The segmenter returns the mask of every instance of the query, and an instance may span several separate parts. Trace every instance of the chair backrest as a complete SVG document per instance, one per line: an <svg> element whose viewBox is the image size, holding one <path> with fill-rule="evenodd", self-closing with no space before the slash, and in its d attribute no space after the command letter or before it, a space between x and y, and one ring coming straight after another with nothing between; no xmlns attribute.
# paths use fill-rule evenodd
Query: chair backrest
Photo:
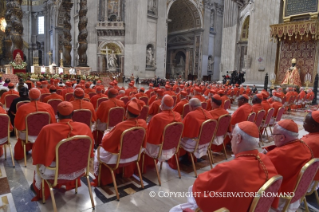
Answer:
<svg viewBox="0 0 319 212"><path fill-rule="evenodd" d="M91 99L95 94L96 96L96 93L95 92L91 92L88 94Z"/></svg>
<svg viewBox="0 0 319 212"><path fill-rule="evenodd" d="M268 111L268 113L265 120L264 124L268 126L272 117L273 117L274 112L274 108L270 108Z"/></svg>
<svg viewBox="0 0 319 212"><path fill-rule="evenodd" d="M145 105L144 105L138 118L139 119L144 119L146 121L148 115L149 107Z"/></svg>
<svg viewBox="0 0 319 212"><path fill-rule="evenodd" d="M108 98L107 97L103 97L101 99L100 97L97 101L96 108L97 109L101 103L108 100Z"/></svg>
<svg viewBox="0 0 319 212"><path fill-rule="evenodd" d="M29 136L37 136L40 132L42 128L50 123L51 118L49 113L47 112L42 112L38 111L40 112L36 112L28 114L25 119L26 129L26 135Z"/></svg>
<svg viewBox="0 0 319 212"><path fill-rule="evenodd" d="M48 93L43 93L45 94L41 94L40 99L41 102L43 102L44 98L52 94Z"/></svg>
<svg viewBox="0 0 319 212"><path fill-rule="evenodd" d="M156 94L155 93L154 91L150 93L150 97Z"/></svg>
<svg viewBox="0 0 319 212"><path fill-rule="evenodd" d="M140 155L141 150L146 132L144 128L140 127L134 127L124 131L121 136L121 143L120 141L121 146L119 154L120 154L120 157L118 157L118 163L120 159L127 159L132 157L136 155ZM138 157L138 161L139 159L141 157Z"/></svg>
<svg viewBox="0 0 319 212"><path fill-rule="evenodd" d="M6 108L10 108L11 104L13 100L19 97L19 95L15 94L9 94L5 96L5 106Z"/></svg>
<svg viewBox="0 0 319 212"><path fill-rule="evenodd" d="M91 124L92 114L90 110L86 109L77 109L79 110L74 110L73 117L72 116L73 121L78 122L84 123L85 124L91 128Z"/></svg>
<svg viewBox="0 0 319 212"><path fill-rule="evenodd" d="M188 103L184 105L183 108L182 118L183 118L190 112L190 108L189 103Z"/></svg>
<svg viewBox="0 0 319 212"><path fill-rule="evenodd" d="M247 121L254 122L255 120L256 114L257 113L254 112L250 113L247 119Z"/></svg>
<svg viewBox="0 0 319 212"><path fill-rule="evenodd" d="M319 165L319 160L318 158L314 158L304 165L299 174L298 180L294 191L294 196L291 201L291 203L292 203L302 198L306 193L309 187L313 180L313 179L317 172Z"/></svg>
<svg viewBox="0 0 319 212"><path fill-rule="evenodd" d="M29 90L33 87L32 86L31 82L26 82L27 86L28 86L28 90Z"/></svg>
<svg viewBox="0 0 319 212"><path fill-rule="evenodd" d="M174 107L176 105L177 97L176 96L172 96L172 97L174 101Z"/></svg>
<svg viewBox="0 0 319 212"><path fill-rule="evenodd" d="M201 145L209 143L212 141L215 134L217 128L217 124L218 124L216 120L209 119L202 123L199 136L199 140L198 145ZM196 148L197 150L197 147Z"/></svg>
<svg viewBox="0 0 319 212"><path fill-rule="evenodd" d="M277 122L281 120L282 116L283 115L285 111L285 107L283 106L279 108L277 112L276 120L275 121Z"/></svg>
<svg viewBox="0 0 319 212"><path fill-rule="evenodd" d="M62 95L62 89L57 89L56 92L58 95Z"/></svg>
<svg viewBox="0 0 319 212"><path fill-rule="evenodd" d="M10 137L10 119L8 115L6 114L0 114L0 140L1 138Z"/></svg>
<svg viewBox="0 0 319 212"><path fill-rule="evenodd" d="M120 107L114 107L110 109L108 113L108 121L107 125L108 129L109 127L113 127L119 123L123 121L125 112L124 108Z"/></svg>
<svg viewBox="0 0 319 212"><path fill-rule="evenodd" d="M159 156L161 156L162 149L163 150L169 150L173 148L176 148L177 152L179 148L179 142L180 142L184 127L183 123L179 122L174 122L169 124L164 128L163 132L162 141L162 148L159 153Z"/></svg>
<svg viewBox="0 0 319 212"><path fill-rule="evenodd" d="M226 134L229 128L229 127L231 120L231 115L227 114L226 115L220 116L218 120L218 126L216 134L216 136L221 136Z"/></svg>
<svg viewBox="0 0 319 212"><path fill-rule="evenodd" d="M52 99L47 102L47 103L52 106L53 109L55 114L57 114L57 110L58 104L62 102L62 100L60 99Z"/></svg>
<svg viewBox="0 0 319 212"><path fill-rule="evenodd" d="M264 117L266 112L264 111L266 110L262 110L258 111L255 121L255 125L256 124L259 129L262 123L263 119L263 117Z"/></svg>
<svg viewBox="0 0 319 212"><path fill-rule="evenodd" d="M57 144L56 149L56 164L57 170L55 178L54 185L58 184L57 183L57 179L59 175L69 175L73 173L81 171L86 168L86 175L89 171L89 165L92 146L92 139L88 136L79 135L65 139L64 139Z"/></svg>
<svg viewBox="0 0 319 212"><path fill-rule="evenodd" d="M282 99L282 104L283 104L287 101L287 97L285 95Z"/></svg>
<svg viewBox="0 0 319 212"><path fill-rule="evenodd" d="M175 91L175 93L179 93L180 92L180 88L178 86Z"/></svg>
<svg viewBox="0 0 319 212"><path fill-rule="evenodd" d="M226 101L225 99L224 106L225 111L226 110L230 108L230 105L231 103L229 99L227 99Z"/></svg>
<svg viewBox="0 0 319 212"><path fill-rule="evenodd" d="M234 91L233 89L230 93L230 97L233 97L234 95Z"/></svg>
<svg viewBox="0 0 319 212"><path fill-rule="evenodd" d="M253 200L250 207L249 212L268 212L274 200L275 196L273 195L263 195L269 193L273 193L273 194L278 192L282 183L283 177L279 175L276 175L270 179L258 190L258 194Z"/></svg>
<svg viewBox="0 0 319 212"><path fill-rule="evenodd" d="M128 103L129 99L128 97L122 97L119 99L123 101L125 105Z"/></svg>
<svg viewBox="0 0 319 212"><path fill-rule="evenodd" d="M65 96L65 101L71 101L69 100L73 97L73 93L66 93Z"/></svg>
<svg viewBox="0 0 319 212"><path fill-rule="evenodd" d="M84 101L90 102L90 99L86 98L83 98Z"/></svg>
<svg viewBox="0 0 319 212"><path fill-rule="evenodd" d="M146 104L144 105L148 105L149 98L145 96L143 96L138 99L142 101Z"/></svg>
<svg viewBox="0 0 319 212"><path fill-rule="evenodd" d="M206 110L207 108L207 102L201 102L202 108Z"/></svg>
<svg viewBox="0 0 319 212"><path fill-rule="evenodd" d="M0 97L1 97L3 93L7 92L8 91L3 89L1 90L0 91Z"/></svg>
<svg viewBox="0 0 319 212"><path fill-rule="evenodd" d="M30 103L30 100L24 100L26 101L21 101L16 104L16 111L18 111L18 108L27 103Z"/></svg>

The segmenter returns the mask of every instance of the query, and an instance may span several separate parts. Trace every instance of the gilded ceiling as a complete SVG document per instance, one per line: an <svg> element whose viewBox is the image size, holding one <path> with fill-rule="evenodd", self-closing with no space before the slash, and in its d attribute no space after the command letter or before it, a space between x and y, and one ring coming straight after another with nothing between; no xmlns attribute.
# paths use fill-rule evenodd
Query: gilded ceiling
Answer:
<svg viewBox="0 0 319 212"><path fill-rule="evenodd" d="M169 11L169 13L168 17L171 21L168 25L168 33L175 32L190 29L197 28L201 27L201 21L200 17L201 15L198 11L196 7L191 1L187 0L176 0L172 5Z"/></svg>

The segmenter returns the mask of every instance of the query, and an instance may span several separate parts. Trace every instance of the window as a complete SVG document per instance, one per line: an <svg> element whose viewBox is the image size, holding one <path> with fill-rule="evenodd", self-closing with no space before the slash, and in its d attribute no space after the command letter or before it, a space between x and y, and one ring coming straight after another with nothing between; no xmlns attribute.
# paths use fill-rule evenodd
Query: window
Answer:
<svg viewBox="0 0 319 212"><path fill-rule="evenodd" d="M44 34L44 16L40 16L39 18L38 16L38 34Z"/></svg>

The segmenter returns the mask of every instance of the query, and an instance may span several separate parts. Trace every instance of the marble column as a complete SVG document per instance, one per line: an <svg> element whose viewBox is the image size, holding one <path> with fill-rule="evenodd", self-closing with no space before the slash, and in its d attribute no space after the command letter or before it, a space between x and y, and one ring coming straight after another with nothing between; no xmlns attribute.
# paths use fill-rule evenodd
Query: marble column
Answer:
<svg viewBox="0 0 319 212"><path fill-rule="evenodd" d="M190 60L190 50L188 47L186 50L185 68L184 78L187 79L188 79L189 70Z"/></svg>
<svg viewBox="0 0 319 212"><path fill-rule="evenodd" d="M11 11L11 23L12 27L11 32L12 48L12 52L16 49L24 50L23 49L23 41L22 37L23 31L22 19L23 15L21 7L22 0L15 0L10 4L10 8L7 7L7 10Z"/></svg>
<svg viewBox="0 0 319 212"><path fill-rule="evenodd" d="M78 30L79 28L78 43L79 43L78 48L79 62L78 60L79 67L88 67L87 62L87 54L86 54L88 46L87 38L88 36L88 32L87 27L88 19L86 16L88 10L87 5L87 0L81 0L80 4L79 17Z"/></svg>
<svg viewBox="0 0 319 212"><path fill-rule="evenodd" d="M98 54L98 70L99 72L103 72L103 59L104 55L100 54Z"/></svg>
<svg viewBox="0 0 319 212"><path fill-rule="evenodd" d="M70 12L73 5L74 4L70 1L72 0L64 0L62 3L62 5L65 10L64 28L63 31L64 35L63 48L63 63L64 67L70 67L71 65L71 56L72 44L71 46L72 36L70 32L71 30L71 26L70 19L71 21Z"/></svg>

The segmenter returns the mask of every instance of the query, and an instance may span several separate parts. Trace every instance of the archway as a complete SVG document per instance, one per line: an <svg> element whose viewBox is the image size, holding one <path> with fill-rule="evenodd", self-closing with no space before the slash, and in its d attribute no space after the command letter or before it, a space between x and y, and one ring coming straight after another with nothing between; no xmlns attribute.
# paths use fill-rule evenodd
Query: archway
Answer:
<svg viewBox="0 0 319 212"><path fill-rule="evenodd" d="M102 72L108 71L113 72L123 73L124 67L124 46L121 42L117 41L104 41L99 45L98 50L98 62L99 66L97 71Z"/></svg>
<svg viewBox="0 0 319 212"><path fill-rule="evenodd" d="M200 76L201 56L201 40L203 31L202 29L203 23L202 19L203 15L202 13L203 11L199 9L202 2L201 0L196 3L192 0L178 0L169 2L167 13L168 20L168 24L167 55L166 78L176 78L182 74L182 78L187 79L189 74L194 75ZM182 59L182 63L180 63L181 57Z"/></svg>
<svg viewBox="0 0 319 212"><path fill-rule="evenodd" d="M244 67L245 69L245 64L244 60L246 54L247 55L248 44L249 32L250 16L248 15L249 16L245 17L244 21L241 27L239 35L240 35L239 41L238 44L238 53L239 57L237 61L237 66L240 71L243 71Z"/></svg>

